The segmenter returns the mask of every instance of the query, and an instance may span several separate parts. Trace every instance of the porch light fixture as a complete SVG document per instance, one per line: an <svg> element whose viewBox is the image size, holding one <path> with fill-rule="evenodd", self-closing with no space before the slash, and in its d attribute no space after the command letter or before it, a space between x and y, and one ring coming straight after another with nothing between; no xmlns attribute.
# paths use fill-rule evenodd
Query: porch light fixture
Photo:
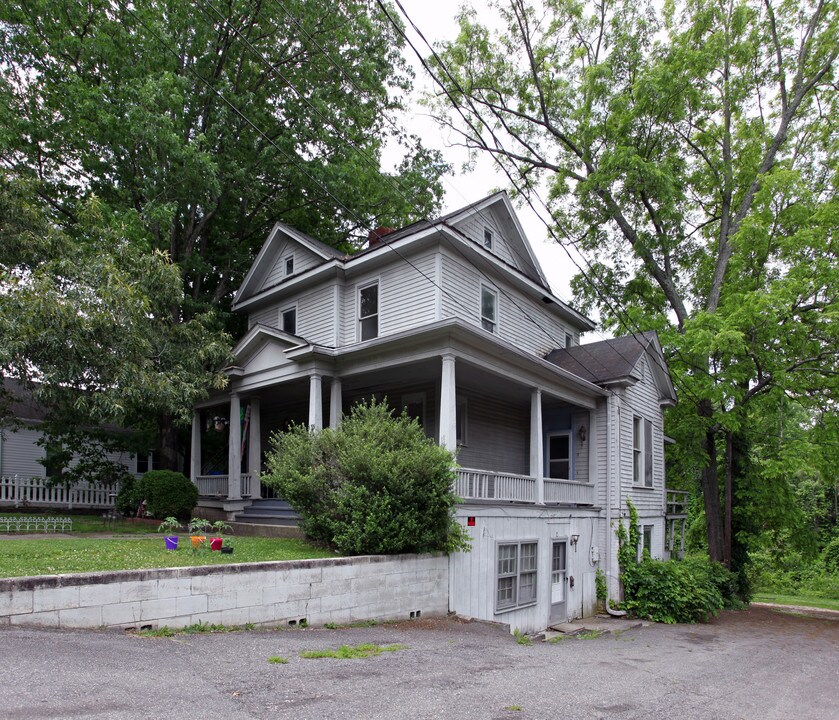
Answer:
<svg viewBox="0 0 839 720"><path fill-rule="evenodd" d="M229 423L228 419L224 417L220 416L214 417L208 417L206 425L207 431L214 430L218 432L223 432Z"/></svg>
<svg viewBox="0 0 839 720"><path fill-rule="evenodd" d="M576 553L576 548L579 538L579 534L574 534L570 536L570 544L575 547L575 551Z"/></svg>
<svg viewBox="0 0 839 720"><path fill-rule="evenodd" d="M581 443L585 443L587 436L587 430L585 425L581 425L578 430L578 436Z"/></svg>

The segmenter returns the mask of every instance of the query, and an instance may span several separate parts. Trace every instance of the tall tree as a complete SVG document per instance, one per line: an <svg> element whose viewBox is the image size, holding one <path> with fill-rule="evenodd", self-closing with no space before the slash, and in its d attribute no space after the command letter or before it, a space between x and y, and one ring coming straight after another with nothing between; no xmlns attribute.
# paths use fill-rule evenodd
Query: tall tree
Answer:
<svg viewBox="0 0 839 720"><path fill-rule="evenodd" d="M837 129L836 57L839 52L836 3L822 0L688 0L663 3L560 0L498 0L501 30L492 32L471 9L461 13L459 38L443 47L433 64L442 88L434 103L441 122L456 131L471 151L490 153L503 165L520 194L535 203L545 188L555 237L576 247L588 261L573 286L585 309L599 309L605 326L623 332L654 328L662 334L681 404L667 414L669 432L678 438L680 467L696 469L703 492L709 553L713 559L730 561L731 534L727 538L723 498L730 486L753 437L748 414L758 398L781 392L809 407L835 411L839 338L837 327Z"/></svg>
<svg viewBox="0 0 839 720"><path fill-rule="evenodd" d="M138 240L149 251L163 251L179 269L187 302L172 304L172 318L180 323L213 307L224 312L272 223L280 218L329 242L351 246L374 225L399 224L432 212L441 200L439 156L426 151L393 120L411 77L400 56L400 37L372 2L363 0L199 0L196 4L175 0L58 0L13 0L0 6L0 128L0 164L20 177L34 176L40 196L55 209L55 220L72 232L87 200L93 194L117 216L133 212L145 231ZM386 142L401 144L405 153L402 164L389 174L380 172L381 152ZM175 436L172 416L162 415L164 464L173 466Z"/></svg>

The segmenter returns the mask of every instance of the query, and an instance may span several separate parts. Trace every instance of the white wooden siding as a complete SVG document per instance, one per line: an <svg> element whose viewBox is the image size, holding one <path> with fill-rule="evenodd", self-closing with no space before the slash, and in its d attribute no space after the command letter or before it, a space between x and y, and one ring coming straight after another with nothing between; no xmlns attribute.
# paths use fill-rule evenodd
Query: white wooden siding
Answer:
<svg viewBox="0 0 839 720"><path fill-rule="evenodd" d="M297 329L296 334L304 338L311 343L332 346L335 334L334 330L335 314L334 304L335 298L332 286L327 286L299 296L292 301L284 303L281 307L285 307L294 302L297 304ZM279 318L279 310L281 306L277 306L276 314Z"/></svg>
<svg viewBox="0 0 839 720"><path fill-rule="evenodd" d="M367 273L353 278L345 284L341 292L341 346L359 342L357 324L359 287L378 280L379 284L379 336L385 336L435 321L437 292L433 281L436 274L436 253L429 253L409 257L410 264L394 254L394 263L379 271Z"/></svg>
<svg viewBox="0 0 839 720"><path fill-rule="evenodd" d="M249 313L248 318L248 328L251 329L254 325L259 324L275 328L279 327L279 305L271 305L269 306Z"/></svg>
<svg viewBox="0 0 839 720"><path fill-rule="evenodd" d="M499 282L496 277L490 282L473 267L463 260L444 255L442 265L443 287L443 318L456 317L473 324L480 325L480 289L482 282L498 289L498 305L497 320L499 337L529 353L542 357L552 350L564 347L566 332L578 338L574 331L548 310L508 284Z"/></svg>
<svg viewBox="0 0 839 720"><path fill-rule="evenodd" d="M467 417L466 423L467 445L459 449L458 462L463 467L529 475L529 406L516 406L501 402L494 398L467 391L458 391L458 396L466 397Z"/></svg>
<svg viewBox="0 0 839 720"><path fill-rule="evenodd" d="M522 271L525 265L517 255L524 251L514 247L503 235L503 231L490 211L484 211L478 215L474 215L456 224L455 227L472 240L484 248L484 228L492 231L492 247L490 251L506 263Z"/></svg>
<svg viewBox="0 0 839 720"><path fill-rule="evenodd" d="M325 262L323 258L296 241L285 238L279 232L275 242L273 264L260 286L260 291L277 285L285 279L285 259L290 255L294 255L294 276Z"/></svg>

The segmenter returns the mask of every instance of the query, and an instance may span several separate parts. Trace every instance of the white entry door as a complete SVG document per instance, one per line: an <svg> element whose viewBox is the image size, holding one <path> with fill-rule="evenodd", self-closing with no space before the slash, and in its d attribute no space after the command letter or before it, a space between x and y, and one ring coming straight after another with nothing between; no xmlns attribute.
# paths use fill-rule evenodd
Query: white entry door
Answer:
<svg viewBox="0 0 839 720"><path fill-rule="evenodd" d="M564 622L567 618L566 606L567 558L567 540L555 540L552 544L551 571L551 610L550 619L552 623L559 622Z"/></svg>

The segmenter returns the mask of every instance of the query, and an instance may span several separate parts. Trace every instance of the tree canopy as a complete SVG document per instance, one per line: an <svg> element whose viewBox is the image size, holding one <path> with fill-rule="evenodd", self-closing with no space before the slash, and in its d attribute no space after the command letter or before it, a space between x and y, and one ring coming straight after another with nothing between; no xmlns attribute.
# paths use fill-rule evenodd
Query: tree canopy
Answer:
<svg viewBox="0 0 839 720"><path fill-rule="evenodd" d="M839 283L836 236L839 208L837 200L837 6L825 1L689 0L664 3L560 0L532 4L523 0L498 1L501 29L492 31L473 9L461 12L459 36L432 61L442 89L432 102L442 123L455 130L471 151L491 153L506 170L520 197L549 208L553 237L576 248L585 259L573 287L584 309L598 311L605 327L618 332L658 329L680 397L679 406L667 413L668 432L678 440L673 471L688 477L700 475L711 558L730 560L732 535L726 537L720 477L737 484L739 459L747 457L786 398L805 408L805 428L819 428L836 410L838 332L836 294ZM781 455L765 446L758 457L764 470Z"/></svg>
<svg viewBox="0 0 839 720"><path fill-rule="evenodd" d="M444 167L438 155L427 151L394 120L412 78L400 55L400 37L375 4L366 0L202 0L196 4L170 0L93 0L83 3L42 0L13 0L0 6L0 165L10 178L27 183L49 210L49 224L88 248L101 247L126 262L149 264L146 291L169 305L173 331L188 336L190 321L220 311L228 331L239 329L228 313L233 295L273 222L281 219L334 245L353 245L375 225L399 225L435 211L442 195L438 180ZM92 233L85 219L93 199L111 226L131 226L131 233ZM384 144L401 146L404 160L389 173L380 169ZM176 270L180 277L181 297L148 285ZM189 402L185 394L177 412L160 414L159 422L168 432ZM174 466L173 438L164 443L164 464ZM159 361L173 373L182 369L178 356ZM124 383L134 377L130 363L124 364Z"/></svg>

